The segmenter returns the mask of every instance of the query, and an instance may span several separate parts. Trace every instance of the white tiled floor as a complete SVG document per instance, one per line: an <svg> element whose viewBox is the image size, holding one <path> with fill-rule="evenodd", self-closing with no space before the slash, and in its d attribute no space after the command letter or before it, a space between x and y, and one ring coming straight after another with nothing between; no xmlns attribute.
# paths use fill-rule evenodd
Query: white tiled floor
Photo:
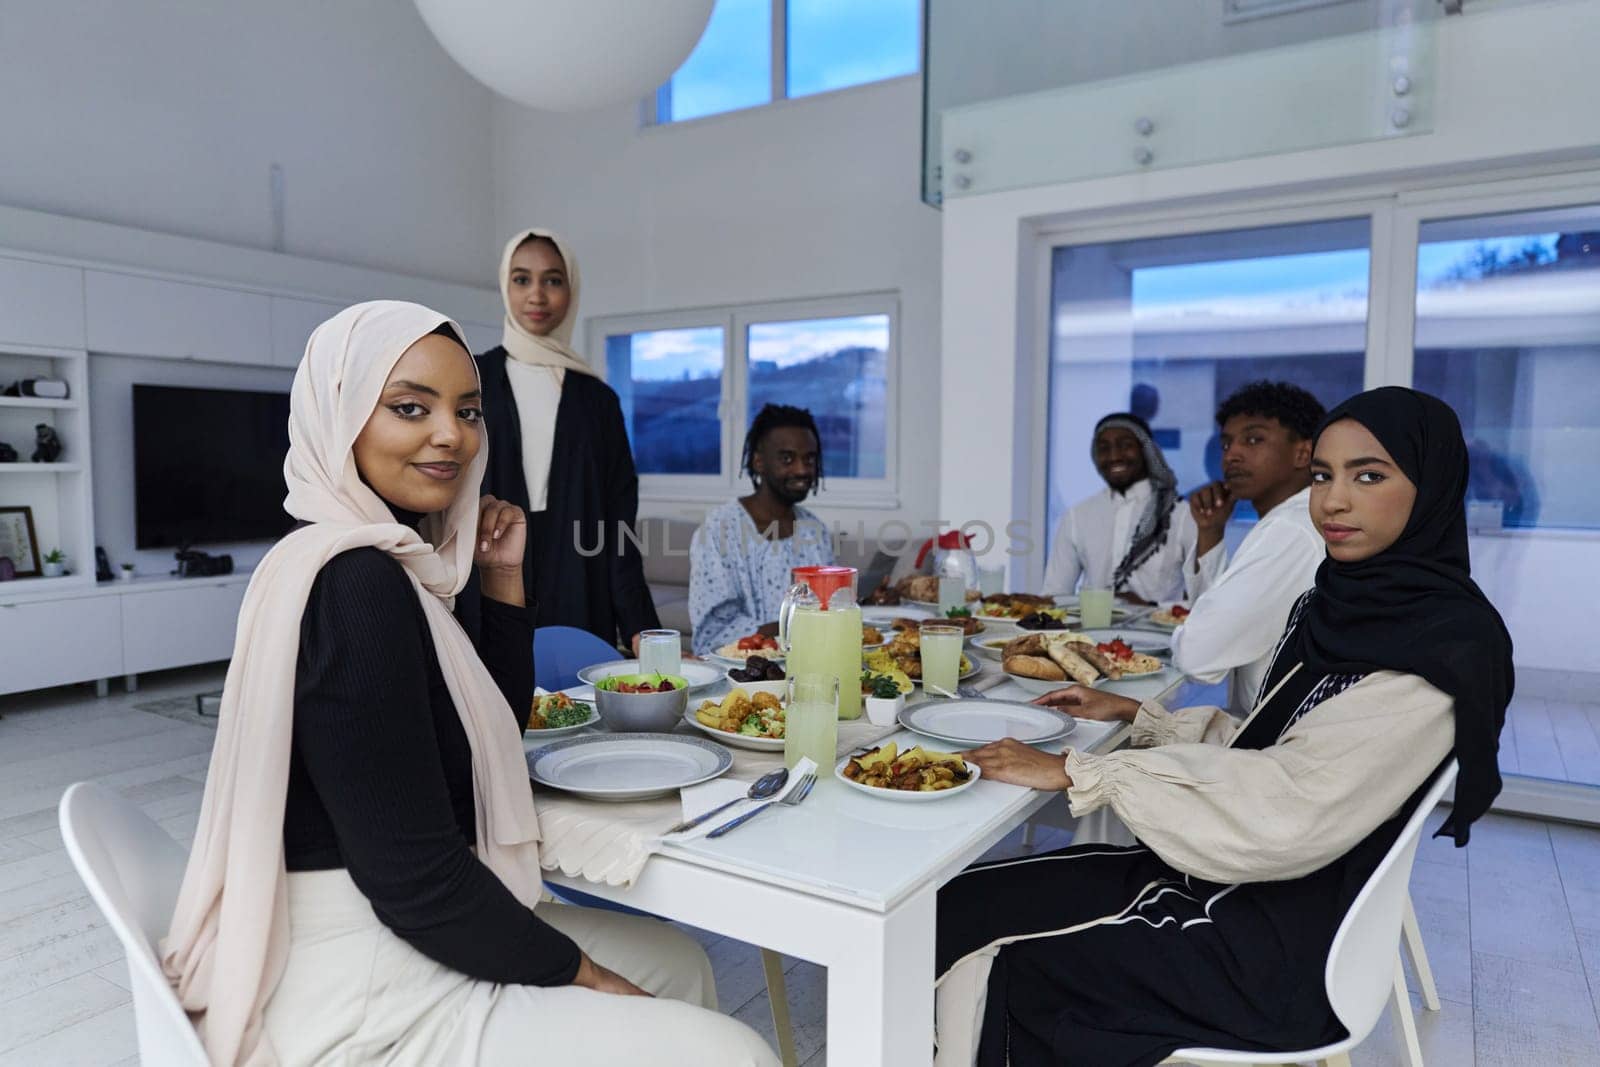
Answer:
<svg viewBox="0 0 1600 1067"><path fill-rule="evenodd" d="M205 668L147 677L140 692L95 699L89 686L0 699L0 1067L89 1067L136 1062L132 1014L120 949L69 866L56 829L56 802L67 784L90 777L109 783L135 801L183 841L190 840L198 813L212 730L130 709L133 704L220 687L221 669ZM1600 831L1492 815L1479 824L1467 851L1430 838L1422 846L1411 885L1444 1005L1440 1013L1417 1012L1426 1058L1433 1065L1600 1065ZM1579 726L1600 727L1600 708L1519 702L1506 746L1525 771L1531 759L1560 760L1563 777L1600 769L1600 760L1590 761ZM755 948L697 931L714 962L722 1007L771 1036L769 1005ZM789 993L801 1063L824 1064L825 971L795 960L788 969ZM1401 1063L1387 1019L1352 1059L1360 1067ZM1043 830L1035 848L1056 847L1062 840ZM1543 743L1547 723L1555 744ZM1001 847L1021 849L1015 837Z"/></svg>

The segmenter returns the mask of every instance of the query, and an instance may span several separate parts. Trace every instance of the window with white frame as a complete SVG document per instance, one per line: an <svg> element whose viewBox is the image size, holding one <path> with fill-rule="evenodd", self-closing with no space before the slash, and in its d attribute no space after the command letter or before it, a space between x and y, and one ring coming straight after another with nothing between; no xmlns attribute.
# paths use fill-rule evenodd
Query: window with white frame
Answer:
<svg viewBox="0 0 1600 1067"><path fill-rule="evenodd" d="M920 0L717 0L711 18L693 53L647 104L656 124L683 121L914 73L920 68Z"/></svg>
<svg viewBox="0 0 1600 1067"><path fill-rule="evenodd" d="M819 427L824 467L823 502L847 503L858 500L882 506L895 493L894 409L898 306L893 296L879 295L595 319L588 326L593 358L619 396L644 496L716 499L747 486L740 468L742 446L750 421L765 403L786 404L810 410Z"/></svg>

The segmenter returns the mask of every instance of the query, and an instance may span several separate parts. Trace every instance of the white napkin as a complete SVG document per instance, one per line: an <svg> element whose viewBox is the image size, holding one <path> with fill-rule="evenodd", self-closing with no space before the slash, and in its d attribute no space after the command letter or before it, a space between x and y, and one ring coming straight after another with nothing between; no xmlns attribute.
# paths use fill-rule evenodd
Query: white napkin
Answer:
<svg viewBox="0 0 1600 1067"><path fill-rule="evenodd" d="M774 796L765 801L751 801L746 795L751 783L721 778L682 788L680 794L684 820L688 820L736 798L741 798L743 802L732 806L690 830L667 836L666 840L677 841L691 840L703 836L726 822L746 813L756 804L778 801L794 790L805 775L817 769L817 763L805 756L791 770L783 788Z"/></svg>

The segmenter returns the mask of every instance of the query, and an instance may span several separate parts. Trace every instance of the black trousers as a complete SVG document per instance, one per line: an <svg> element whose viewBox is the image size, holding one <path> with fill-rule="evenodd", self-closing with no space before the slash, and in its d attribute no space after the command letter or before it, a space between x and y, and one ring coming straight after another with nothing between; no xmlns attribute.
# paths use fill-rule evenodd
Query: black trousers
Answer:
<svg viewBox="0 0 1600 1067"><path fill-rule="evenodd" d="M1180 1047L1205 1046L1267 1051L1315 1047L1346 1036L1326 1000L1322 971L1338 914L1327 913L1336 903L1314 879L1224 887L1183 876L1142 846L1083 845L1044 855L972 868L945 885L938 898L937 970L942 975L962 959L1000 943L989 977L978 1062L985 1067L1052 1065L1095 1067L1156 1064Z"/></svg>

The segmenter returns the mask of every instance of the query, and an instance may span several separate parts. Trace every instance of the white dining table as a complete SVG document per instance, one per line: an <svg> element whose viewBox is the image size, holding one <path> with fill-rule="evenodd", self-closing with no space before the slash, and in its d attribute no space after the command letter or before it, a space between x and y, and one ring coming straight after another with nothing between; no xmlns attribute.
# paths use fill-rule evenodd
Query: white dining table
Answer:
<svg viewBox="0 0 1600 1067"><path fill-rule="evenodd" d="M864 1067L928 1062L934 1029L935 929L937 891L1057 795L982 779L958 795L920 803L870 796L833 777L832 768L822 768L816 787L802 805L776 807L723 838L669 842L647 861L632 886L613 886L550 871L547 881L827 967L826 1033L831 1059ZM1127 734L1127 724L1077 720L1071 733L1043 749L1103 752L1117 746ZM1139 699L1162 698L1182 680L1168 670L1155 678L1111 683L1106 687ZM987 699L1025 701L1032 695L1011 681L985 691ZM915 744L948 750L960 747L901 730L890 738L904 747ZM999 665L986 660L978 680L999 674Z"/></svg>

